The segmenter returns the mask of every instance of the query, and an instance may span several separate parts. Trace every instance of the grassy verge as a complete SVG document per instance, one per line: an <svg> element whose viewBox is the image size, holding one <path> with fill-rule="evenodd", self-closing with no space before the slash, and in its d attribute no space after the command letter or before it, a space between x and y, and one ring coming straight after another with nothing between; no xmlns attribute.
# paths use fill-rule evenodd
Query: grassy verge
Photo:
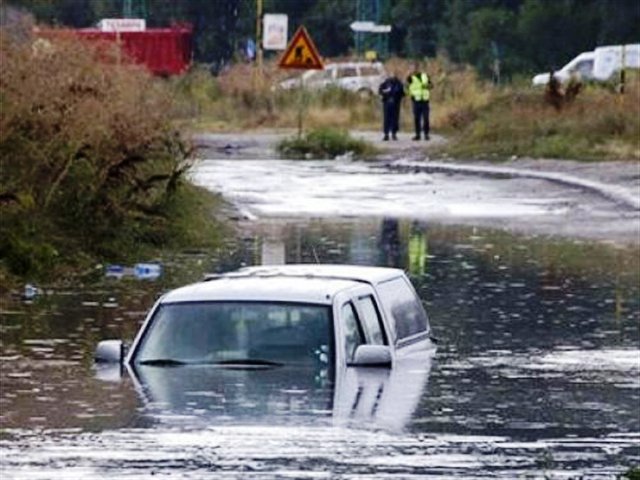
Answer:
<svg viewBox="0 0 640 480"><path fill-rule="evenodd" d="M350 154L358 158L362 158L374 155L377 151L370 143L351 137L347 131L331 128L319 128L311 131L299 137L286 138L278 143L277 149L283 156L297 158L333 158L340 155Z"/></svg>
<svg viewBox="0 0 640 480"><path fill-rule="evenodd" d="M595 160L607 159L640 160L640 82L635 82L623 96L600 86L589 86L570 104L558 110L545 101L543 92L529 89L499 91L486 105L473 111L470 121L457 130L456 140L448 152L455 156L522 156Z"/></svg>
<svg viewBox="0 0 640 480"><path fill-rule="evenodd" d="M629 78L625 95L618 95L612 85L589 85L580 91L574 101L557 110L545 97L545 89L533 89L526 79L508 86L496 87L480 79L471 67L452 64L442 57L428 60L426 67L434 83L431 101L431 120L433 131L452 137L448 154L462 157L509 157L513 155L551 158L640 160L640 81L637 75ZM236 131L259 128L296 128L301 107L304 113L304 127L310 130L329 128L342 129L379 130L381 126L381 106L377 96L363 98L354 93L332 88L320 91L306 91L302 99L297 91L285 91L273 88L282 78L283 73L270 63L258 82L250 65L236 65L216 78L197 68L187 76L171 81L171 88L177 100L177 114L183 124L195 131ZM392 59L386 63L386 69L404 79L411 67L407 60ZM405 98L401 114L401 130L412 131L411 102Z"/></svg>

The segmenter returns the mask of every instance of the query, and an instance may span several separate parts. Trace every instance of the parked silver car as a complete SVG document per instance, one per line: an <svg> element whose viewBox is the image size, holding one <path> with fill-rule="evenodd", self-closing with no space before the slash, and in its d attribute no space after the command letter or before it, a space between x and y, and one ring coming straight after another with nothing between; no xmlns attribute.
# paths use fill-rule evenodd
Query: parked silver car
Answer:
<svg viewBox="0 0 640 480"><path fill-rule="evenodd" d="M428 318L409 280L401 270L375 267L323 265L286 265L282 266L249 267L228 274L212 276L208 280L171 291L157 301L127 352L119 340L103 341L98 345L95 358L102 362L119 362L129 365L173 366L206 364L231 367L264 368L291 365L325 365L337 368L356 366L378 366L391 367L400 359L415 352L433 349Z"/></svg>
<svg viewBox="0 0 640 480"><path fill-rule="evenodd" d="M333 63L327 64L323 70L310 70L298 77L287 79L280 83L279 88L286 89L298 88L303 84L306 88L313 89L320 89L333 86L360 93L369 95L377 93L379 85L383 82L387 75L385 71L384 67L381 63L361 62L346 62L342 63Z"/></svg>

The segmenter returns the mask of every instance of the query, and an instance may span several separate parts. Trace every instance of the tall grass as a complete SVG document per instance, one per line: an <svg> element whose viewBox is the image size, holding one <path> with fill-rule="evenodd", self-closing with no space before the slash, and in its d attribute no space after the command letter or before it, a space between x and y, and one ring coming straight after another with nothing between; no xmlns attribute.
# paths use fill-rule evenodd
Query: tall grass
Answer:
<svg viewBox="0 0 640 480"><path fill-rule="evenodd" d="M587 85L572 102L559 109L548 103L543 92L532 88L504 89L496 91L488 103L474 111L472 121L458 129L457 141L450 150L452 154L460 156L472 156L492 154L500 156L524 156L554 158L567 158L591 160L600 159L640 160L640 82L636 79L627 85L625 94L621 95L607 85Z"/></svg>
<svg viewBox="0 0 640 480"><path fill-rule="evenodd" d="M361 98L356 93L334 88L317 91L282 90L276 86L287 74L278 70L274 64L266 65L261 75L257 76L253 66L246 64L236 64L217 77L197 68L186 76L171 81L177 108L176 113L183 123L197 130L234 131L259 128L297 128L302 113L304 127L310 129L326 127L351 128L357 125L362 128L377 128L380 121L379 103L376 98Z"/></svg>
<svg viewBox="0 0 640 480"><path fill-rule="evenodd" d="M297 128L301 111L303 115L303 126L311 130L326 127L345 129L380 129L382 120L381 102L377 95L364 97L356 93L337 88L329 88L322 90L282 90L277 87L278 83L292 73L279 70L274 63L268 63L259 77L254 67L247 64L235 64L217 77L197 68L186 76L172 81L172 87L176 99L178 116L195 129L230 131L263 127L278 128ZM432 121L434 128L441 129L460 123L459 116L487 103L492 90L479 80L471 67L456 65L441 57L428 62L427 69L435 85L432 95L433 112ZM411 63L407 60L395 58L387 62L386 68L404 81L411 72ZM406 97L402 110L402 125L408 132L413 124L410 101Z"/></svg>

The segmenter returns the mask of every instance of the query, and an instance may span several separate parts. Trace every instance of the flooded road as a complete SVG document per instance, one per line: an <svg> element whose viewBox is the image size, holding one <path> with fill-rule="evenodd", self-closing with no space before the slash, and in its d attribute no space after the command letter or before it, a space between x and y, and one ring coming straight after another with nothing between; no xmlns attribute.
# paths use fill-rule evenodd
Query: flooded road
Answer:
<svg viewBox="0 0 640 480"><path fill-rule="evenodd" d="M525 234L559 236L630 244L640 242L640 169L632 162L616 162L606 165L588 166L585 162L528 160L491 164L428 161L419 151L395 153L401 157L369 162L353 161L348 155L331 160L287 160L274 158L255 160L255 152L269 153L266 147L258 142L254 146L239 144L238 149L203 150L204 158L195 165L191 173L194 183L221 193L235 204L246 218L303 217L395 217L458 225L486 226ZM218 159L221 150L227 155Z"/></svg>
<svg viewBox="0 0 640 480"><path fill-rule="evenodd" d="M193 253L162 259L165 274L156 282L107 279L65 291L46 292L27 304L16 297L3 302L1 319L0 470L3 479L162 478L487 478L612 479L640 463L640 268L637 249L568 240L518 237L497 229L451 226L390 216L343 219L273 218L250 222L218 252ZM131 339L157 295L175 286L200 279L205 271L225 271L239 266L284 261L392 265L407 270L430 315L431 324L440 341L433 364L409 371L361 373L336 377L321 371L265 374L245 371L184 371L155 367L143 372L95 371L91 359L97 340L111 338ZM385 395L400 395L401 402L386 404Z"/></svg>

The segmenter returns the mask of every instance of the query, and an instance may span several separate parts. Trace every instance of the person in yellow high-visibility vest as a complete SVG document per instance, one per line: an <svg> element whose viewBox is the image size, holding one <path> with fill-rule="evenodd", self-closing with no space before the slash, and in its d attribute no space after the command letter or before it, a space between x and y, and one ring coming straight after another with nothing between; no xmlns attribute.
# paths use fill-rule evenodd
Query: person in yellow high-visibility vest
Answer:
<svg viewBox="0 0 640 480"><path fill-rule="evenodd" d="M425 73L420 71L420 64L415 62L413 72L407 79L407 89L412 101L414 118L415 132L414 140L420 140L423 131L425 140L429 140L430 126L429 118L430 112L430 107L429 103L430 97L430 90L432 86L429 76Z"/></svg>

